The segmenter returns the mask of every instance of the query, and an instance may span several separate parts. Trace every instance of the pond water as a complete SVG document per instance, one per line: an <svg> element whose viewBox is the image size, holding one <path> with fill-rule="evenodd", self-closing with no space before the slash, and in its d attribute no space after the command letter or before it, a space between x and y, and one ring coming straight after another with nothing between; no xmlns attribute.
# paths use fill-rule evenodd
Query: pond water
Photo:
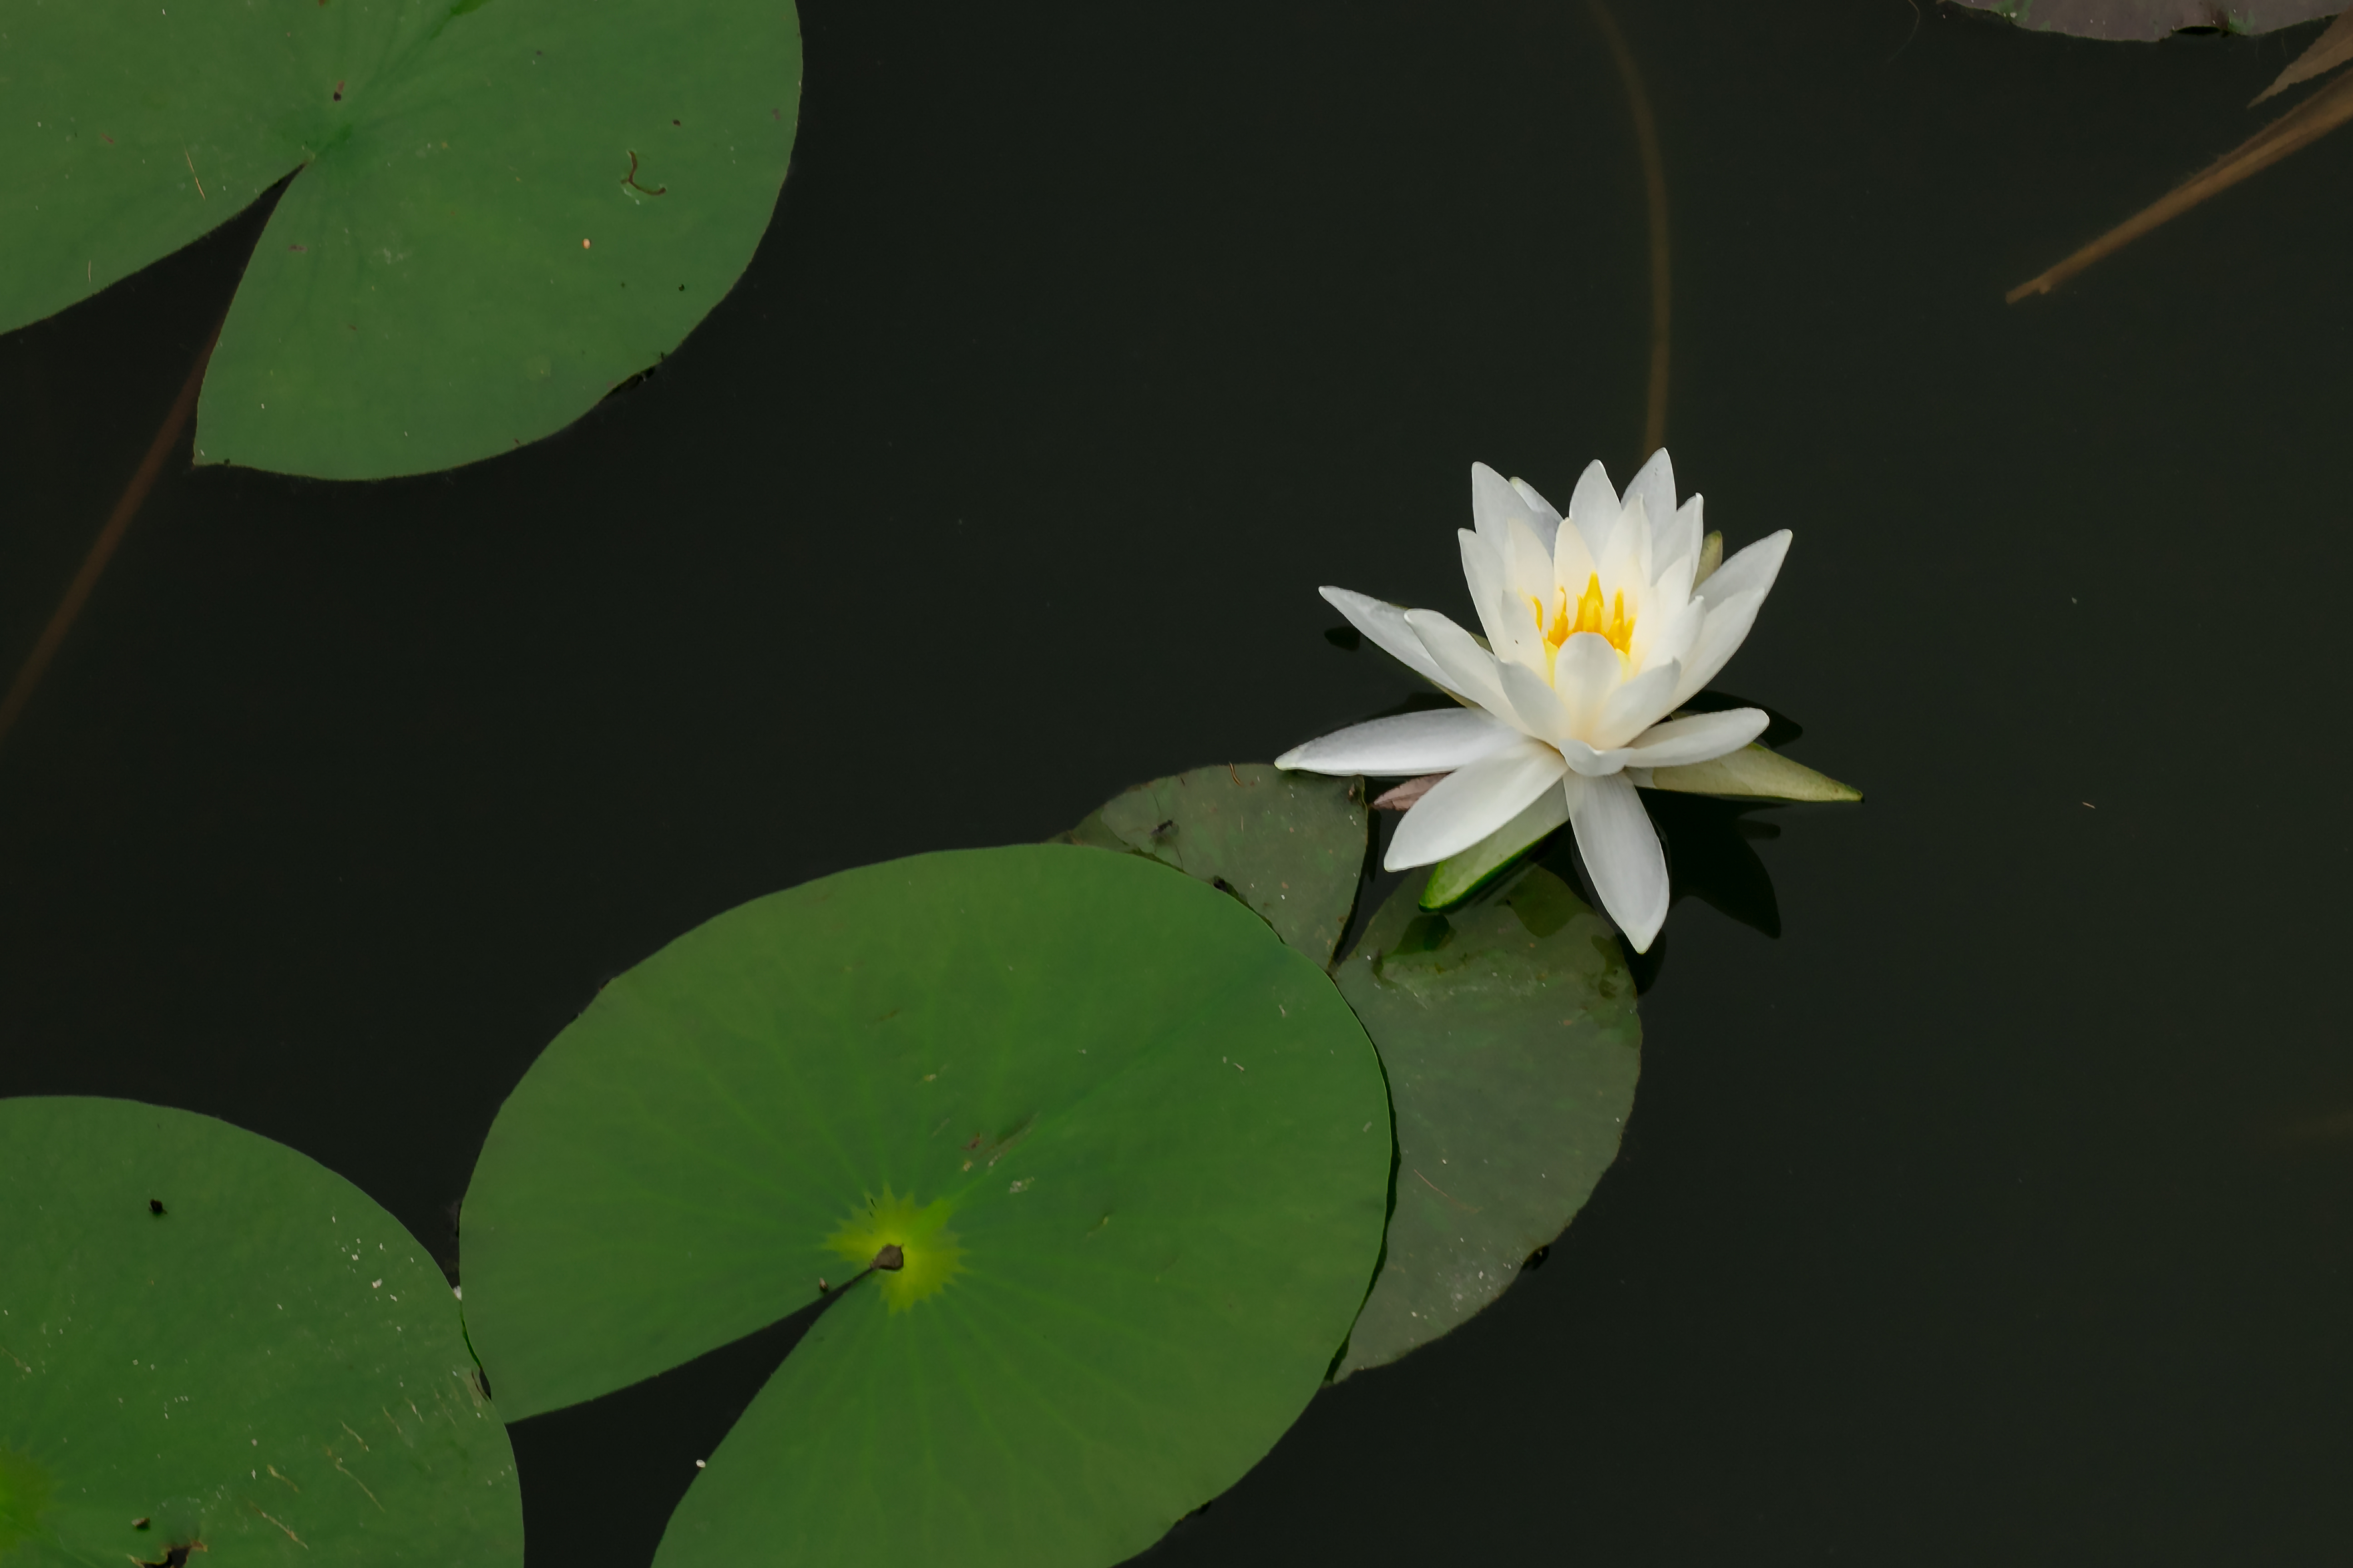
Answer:
<svg viewBox="0 0 2353 1568"><path fill-rule="evenodd" d="M2253 130L2245 104L2308 36L2087 44L1893 1L1644 0L1619 10L1658 118L1674 244L1669 445L1732 547L1786 525L1798 542L1757 631L1720 682L1803 723L1790 754L1868 791L1862 808L1693 809L1672 836L1683 899L1642 971L1646 1065L1623 1155L1577 1223L1495 1308L1429 1350L1324 1392L1264 1464L1149 1554L1155 1563L1458 1561L2283 1563L2339 1559L2352 1535L2353 1064L2342 1016L2345 641L2350 133L2327 139L2035 301L2001 296ZM937 847L1044 839L1133 780L1277 752L1412 695L1400 668L1329 640L1319 583L1460 610L1454 540L1474 458L1562 496L1591 456L1622 479L1640 460L1649 337L1644 185L1620 78L1582 5L1282 3L1214 18L1108 7L806 5L808 85L793 174L751 272L658 374L547 443L448 476L357 487L189 468L185 437L0 760L0 1094L93 1092L200 1110L297 1147L356 1182L453 1261L452 1205L503 1096L602 982L721 909L838 868ZM255 228L249 221L0 346L0 438L14 492L0 545L0 648L29 647L226 304ZM674 1501L786 1342L772 1333L638 1389L515 1428L534 1563L645 1563Z"/></svg>

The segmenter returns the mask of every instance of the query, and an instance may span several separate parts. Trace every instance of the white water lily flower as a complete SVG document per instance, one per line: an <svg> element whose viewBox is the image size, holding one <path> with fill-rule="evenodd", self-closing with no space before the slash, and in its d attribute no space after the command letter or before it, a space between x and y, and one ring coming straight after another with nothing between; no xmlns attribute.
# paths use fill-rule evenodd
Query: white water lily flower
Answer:
<svg viewBox="0 0 2353 1568"><path fill-rule="evenodd" d="M1392 871L1432 863L1469 849L1526 811L1531 836L1569 822L1599 899L1638 951L1646 951L1665 919L1670 888L1661 844L1635 791L1651 768L1703 763L1745 747L1767 728L1767 716L1755 708L1668 718L1717 674L1746 637L1792 540L1786 529L1753 544L1702 579L1702 498L1677 504L1670 457L1659 449L1620 496L1598 460L1577 480L1566 520L1528 485L1472 466L1473 531L1460 531L1463 565L1486 645L1440 613L1394 606L1341 588L1320 590L1363 634L1464 705L1376 720L1292 749L1276 765L1329 774L1393 776L1449 773L1407 811L1384 861Z"/></svg>

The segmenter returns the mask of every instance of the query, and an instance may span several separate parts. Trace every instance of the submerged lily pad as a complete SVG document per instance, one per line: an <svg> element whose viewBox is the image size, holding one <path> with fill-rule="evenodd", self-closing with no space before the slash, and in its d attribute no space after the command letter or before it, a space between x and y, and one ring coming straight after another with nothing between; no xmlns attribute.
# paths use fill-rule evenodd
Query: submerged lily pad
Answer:
<svg viewBox="0 0 2353 1568"><path fill-rule="evenodd" d="M1551 1242L1578 1213L1617 1153L1641 1067L1634 985L1613 928L1546 868L1530 865L1463 907L1440 915L1419 908L1417 879L1408 879L1377 912L1335 977L1382 1056L1394 1109L1398 1165L1384 1261L1335 1375L1386 1363L1452 1330L1502 1294L1535 1250Z"/></svg>
<svg viewBox="0 0 2353 1568"><path fill-rule="evenodd" d="M767 225L786 168L797 121L801 48L792 0L290 0L232 5L79 0L11 6L0 43L0 155L10 174L0 205L0 331L47 316L196 239L293 174L254 250L207 372L195 437L196 458L335 479L416 473L478 460L558 430L676 346L738 279Z"/></svg>
<svg viewBox="0 0 2353 1568"><path fill-rule="evenodd" d="M1368 821L1362 780L1287 772L1264 763L1211 765L1132 787L1092 815L1060 841L1142 854L1229 889L1267 920L1284 941L1324 964L1329 963L1355 905L1366 852Z"/></svg>
<svg viewBox="0 0 2353 1568"><path fill-rule="evenodd" d="M0 1557L11 1568L165 1561L175 1547L201 1563L521 1568L523 1528L512 1451L463 1337L457 1301L426 1249L358 1188L295 1151L207 1117L119 1100L37 1097L0 1101Z"/></svg>
<svg viewBox="0 0 2353 1568"><path fill-rule="evenodd" d="M2240 34L2259 34L2303 23L2343 10L2346 0L1958 0L1964 8L2000 16L2030 29L2098 39L2153 41L2184 29L2213 29Z"/></svg>
<svg viewBox="0 0 2353 1568"><path fill-rule="evenodd" d="M613 982L527 1073L491 1130L463 1211L468 1324L509 1413L527 1416L624 1386L760 1328L833 1290L830 1303L694 1480L657 1556L661 1564L949 1563L1071 1568L1120 1562L1235 1480L1275 1442L1318 1387L1365 1295L1379 1248L1390 1154L1386 1092L1370 1043L1323 972L1227 895L1132 857L1053 845L932 855L852 870L757 900L709 921Z"/></svg>

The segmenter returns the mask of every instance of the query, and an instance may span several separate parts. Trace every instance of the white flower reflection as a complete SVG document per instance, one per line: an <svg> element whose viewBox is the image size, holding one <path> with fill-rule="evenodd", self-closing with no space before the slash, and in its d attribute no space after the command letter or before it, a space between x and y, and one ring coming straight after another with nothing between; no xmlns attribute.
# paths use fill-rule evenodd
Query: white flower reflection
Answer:
<svg viewBox="0 0 2353 1568"><path fill-rule="evenodd" d="M1569 822L1599 899L1638 952L1646 951L1665 919L1670 889L1661 843L1635 791L1652 768L1704 762L1745 747L1767 728L1767 715L1755 708L1668 718L1719 672L1743 641L1776 578L1792 536L1786 529L1747 547L1711 574L1703 567L1702 498L1677 504L1671 459L1660 449L1619 496L1598 460L1583 472L1563 517L1530 487L1476 464L1472 473L1475 530L1460 531L1464 570L1487 646L1440 613L1405 609L1334 586L1321 591L1364 635L1463 704L1460 710L1413 713L1362 723L1290 750L1276 765L1330 774L1448 775L1411 806L1394 835L1385 863L1392 870L1434 863L1470 848L1526 811L1537 833Z"/></svg>

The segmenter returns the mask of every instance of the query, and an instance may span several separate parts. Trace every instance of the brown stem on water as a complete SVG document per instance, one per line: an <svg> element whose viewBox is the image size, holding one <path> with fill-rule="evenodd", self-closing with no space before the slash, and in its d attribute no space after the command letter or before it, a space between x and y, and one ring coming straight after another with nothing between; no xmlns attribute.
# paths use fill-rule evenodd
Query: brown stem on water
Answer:
<svg viewBox="0 0 2353 1568"><path fill-rule="evenodd" d="M1671 283L1667 196L1662 159L1655 121L1644 85L1629 45L1604 0L1588 0L1589 11L1603 34L1627 93L1645 184L1649 237L1651 334L1642 454L1644 458L1664 444L1669 374Z"/></svg>
<svg viewBox="0 0 2353 1568"><path fill-rule="evenodd" d="M2061 283L2166 222L2303 147L2353 117L2353 76L2342 77L2158 200L2043 273L2009 291L2005 302L2015 303L2031 294L2048 294Z"/></svg>
<svg viewBox="0 0 2353 1568"><path fill-rule="evenodd" d="M2353 58L2353 9L2348 9L2301 52L2272 84L2250 102L2250 106L2262 102L2288 88L2323 74Z"/></svg>
<svg viewBox="0 0 2353 1568"><path fill-rule="evenodd" d="M21 713L155 480L195 408L205 373L221 329L217 324L206 340L171 409L58 605L0 701L0 742L4 740Z"/></svg>

